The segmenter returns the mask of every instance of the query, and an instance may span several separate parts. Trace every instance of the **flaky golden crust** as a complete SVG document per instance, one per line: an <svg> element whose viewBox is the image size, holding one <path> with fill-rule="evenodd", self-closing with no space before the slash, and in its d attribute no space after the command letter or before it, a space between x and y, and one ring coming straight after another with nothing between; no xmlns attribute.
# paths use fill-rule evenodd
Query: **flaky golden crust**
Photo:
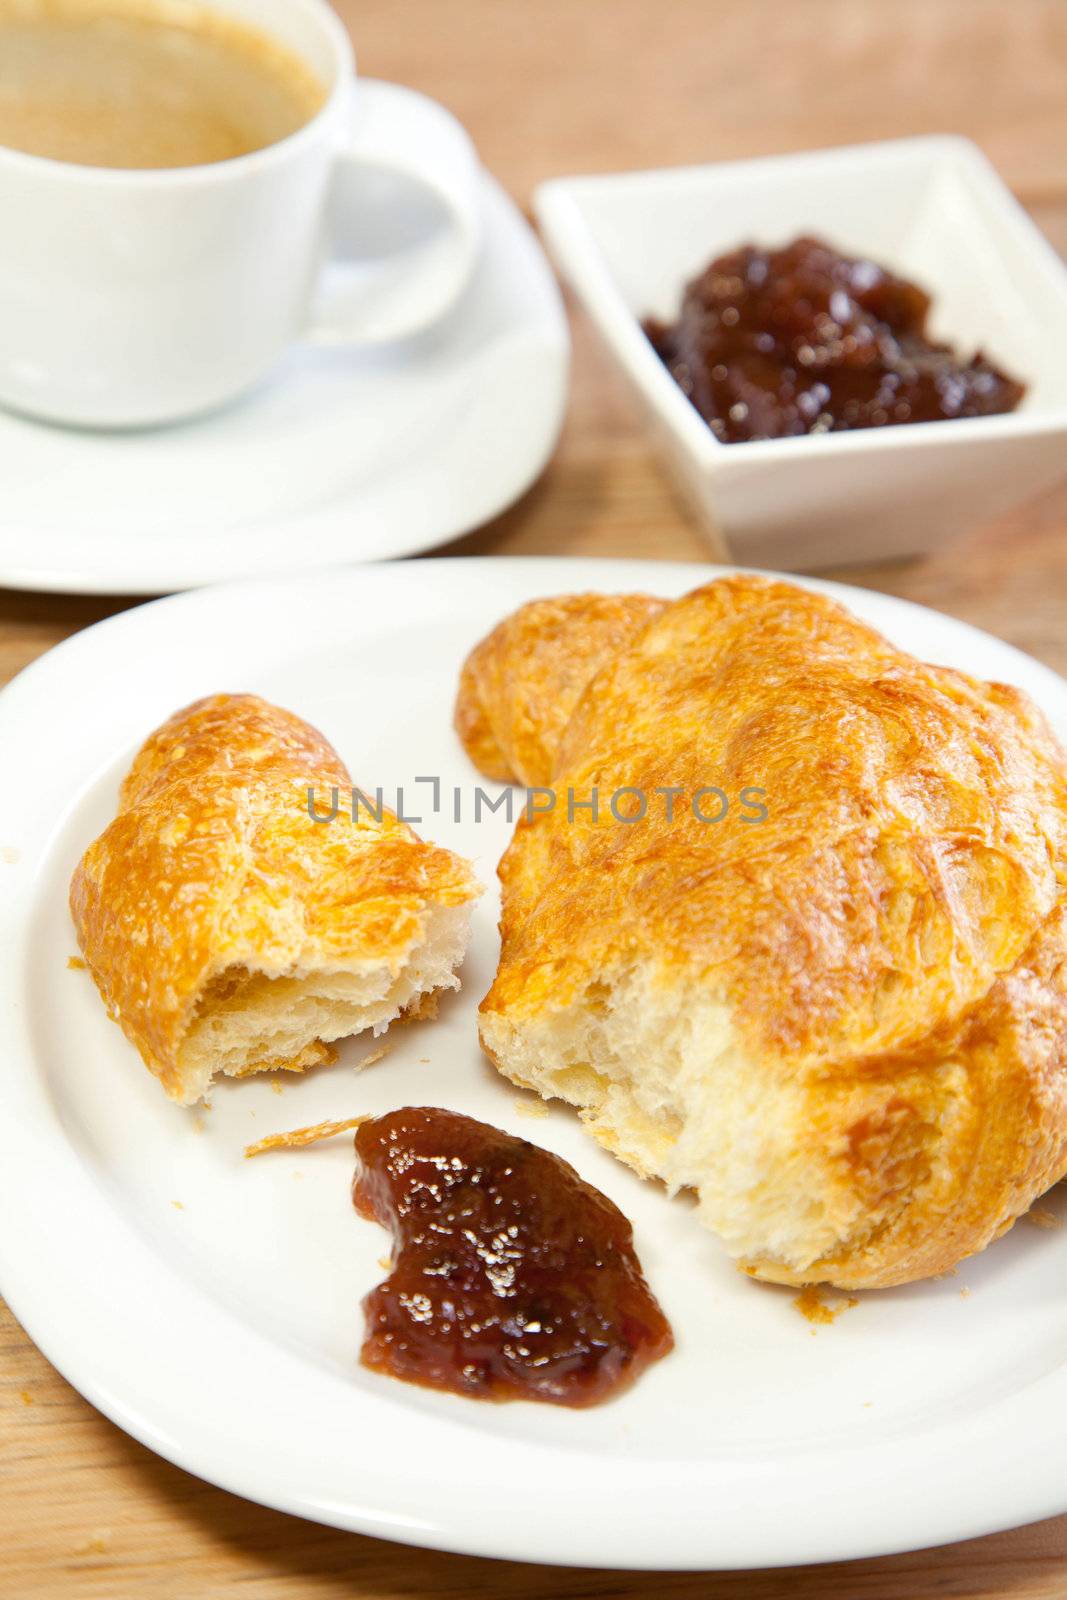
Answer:
<svg viewBox="0 0 1067 1600"><path fill-rule="evenodd" d="M758 1275L784 1282L828 1281L844 1287L891 1285L943 1271L997 1236L1067 1169L1067 952L1065 876L1066 761L1038 710L1019 691L914 661L827 598L788 585L741 575L714 582L666 608L602 667L580 695L560 742L553 787L603 797L598 821L563 806L520 823L502 863L502 951L497 978L483 1004L483 1037L595 996L617 973L639 969L681 1009L709 992L722 997L746 1058L805 1095L804 1149L827 1171L843 1207L862 1201L863 1225L850 1228L841 1248L796 1270L780 1259L751 1260ZM656 805L642 824L617 823L605 802L621 786L682 789L671 825ZM688 799L703 786L718 785L734 803L723 822L709 825L695 818ZM762 788L767 820L752 826L735 802L741 789Z"/></svg>
<svg viewBox="0 0 1067 1600"><path fill-rule="evenodd" d="M471 759L484 775L497 781L543 787L551 779L560 740L581 695L593 675L659 613L666 603L653 597L586 594L531 602L504 620L471 652L462 669L453 725Z"/></svg>
<svg viewBox="0 0 1067 1600"><path fill-rule="evenodd" d="M201 1005L249 970L273 978L361 958L396 966L417 934L428 907L463 904L479 892L467 863L447 850L424 842L385 808L380 824L361 807L357 825L350 818L351 780L341 759L322 735L289 712L250 695L215 695L177 713L145 742L122 785L119 814L80 860L71 884L70 907L82 951L107 1007L171 1096L187 1098L178 1054ZM289 1059L251 1063L247 1070L304 1069L333 1054L317 1040ZM320 814L329 809L332 789L339 789L339 815L328 824L311 821L307 799L309 786Z"/></svg>

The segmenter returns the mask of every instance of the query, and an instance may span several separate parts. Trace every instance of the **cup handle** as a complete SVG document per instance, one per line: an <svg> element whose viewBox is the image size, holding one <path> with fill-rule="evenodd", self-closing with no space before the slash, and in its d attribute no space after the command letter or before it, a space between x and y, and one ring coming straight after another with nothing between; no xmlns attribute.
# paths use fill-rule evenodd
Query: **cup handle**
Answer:
<svg viewBox="0 0 1067 1600"><path fill-rule="evenodd" d="M338 154L328 212L334 253L315 298L305 336L313 343L334 346L379 345L418 333L438 321L457 300L472 275L481 244L480 166L471 140L457 120L440 105L415 91L383 81L359 79L355 84L350 142Z"/></svg>

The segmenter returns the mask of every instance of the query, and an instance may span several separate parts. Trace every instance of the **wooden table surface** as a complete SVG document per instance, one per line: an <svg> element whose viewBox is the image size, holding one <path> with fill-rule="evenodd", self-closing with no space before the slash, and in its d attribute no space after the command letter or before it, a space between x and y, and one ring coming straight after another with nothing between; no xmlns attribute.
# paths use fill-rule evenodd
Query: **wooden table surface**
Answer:
<svg viewBox="0 0 1067 1600"><path fill-rule="evenodd" d="M548 175L749 155L924 132L956 130L977 140L1058 247L1067 253L1067 2L1060 0L827 0L536 0L345 0L364 73L409 82L446 102L471 128L484 160L524 205L535 182ZM841 1566L725 1575L647 1575L544 1568L421 1552L316 1526L248 1504L163 1463L103 1419L59 1378L0 1304L0 1597L4 1600L246 1597L250 1600L403 1600L407 1597L680 1596L724 1600L840 1595L892 1600L932 1596L1067 1596L1067 1517L965 1544ZM455 553L591 554L700 559L707 551L654 463L632 412L581 320L576 318L573 393L565 434L551 468L523 502L491 526L453 545ZM1067 487L933 558L887 569L839 569L839 577L928 603L989 629L1067 673ZM130 603L0 592L0 682L66 635Z"/></svg>

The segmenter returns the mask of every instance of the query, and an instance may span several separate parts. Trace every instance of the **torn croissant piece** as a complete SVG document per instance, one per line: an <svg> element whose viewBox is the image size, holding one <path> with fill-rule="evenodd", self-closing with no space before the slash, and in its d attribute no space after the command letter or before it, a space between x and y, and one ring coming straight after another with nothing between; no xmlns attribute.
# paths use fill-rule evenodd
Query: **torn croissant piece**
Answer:
<svg viewBox="0 0 1067 1600"><path fill-rule="evenodd" d="M471 760L485 776L500 782L542 787L550 782L559 742L584 689L595 673L664 609L665 601L644 595L619 596L588 594L530 602L501 623L472 652L463 667L454 716L456 730Z"/></svg>
<svg viewBox="0 0 1067 1600"><path fill-rule="evenodd" d="M662 609L578 689L567 726L557 734L534 656L528 682L517 658L507 672L512 712L550 729L556 806L520 822L502 862L502 950L496 979L481 1008L481 1042L512 1082L575 1103L592 1134L640 1173L696 1192L701 1217L751 1275L782 1283L882 1287L942 1273L1004 1232L1067 1168L1067 766L1043 717L1022 692L913 660L823 595L740 574L713 583ZM721 822L701 822L690 803L695 790L716 784L732 801ZM606 802L623 785L648 796L644 820L618 821ZM744 787L761 787L767 817L756 826L736 797ZM602 797L597 818L559 799L568 788L585 801L595 785ZM494 669L488 642L471 656L470 673ZM581 630L585 600L559 606ZM671 822L657 790L677 788ZM481 692L465 674L464 696Z"/></svg>
<svg viewBox="0 0 1067 1600"><path fill-rule="evenodd" d="M301 719L252 695L216 695L178 713L146 741L121 787L119 815L84 854L71 883L71 909L82 952L108 1008L171 1098L188 1105L202 1098L216 1072L234 1076L285 1068L300 1071L332 1058L331 1041L369 1029L379 1034L399 1014L421 1007L432 990L459 987L455 970L464 955L471 905L481 891L467 861L422 839L382 806L380 821L363 805L352 818L350 776L328 741ZM341 794L336 817L316 823L309 812L309 789L318 814L328 816L334 788Z"/></svg>

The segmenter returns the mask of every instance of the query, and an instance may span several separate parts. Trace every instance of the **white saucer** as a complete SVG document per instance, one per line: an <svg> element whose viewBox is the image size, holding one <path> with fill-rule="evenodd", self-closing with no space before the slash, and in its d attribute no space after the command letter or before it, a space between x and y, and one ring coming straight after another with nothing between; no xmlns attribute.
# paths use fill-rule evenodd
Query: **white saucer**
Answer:
<svg viewBox="0 0 1067 1600"><path fill-rule="evenodd" d="M113 434L55 428L0 411L0 586L87 593L158 593L240 577L405 555L437 545L482 524L517 499L542 471L557 438L566 399L569 340L559 292L535 237L503 189L486 178L486 243L483 260L463 301L438 329L397 347L361 355L299 347L260 391L210 418L168 429Z"/></svg>
<svg viewBox="0 0 1067 1600"><path fill-rule="evenodd" d="M125 612L52 650L0 695L0 744L11 779L0 796L0 1281L16 1316L68 1380L131 1435L192 1472L265 1504L377 1536L516 1560L659 1568L751 1567L866 1556L976 1535L1067 1509L1067 1229L1020 1225L953 1276L866 1295L832 1326L814 1328L793 1308L793 1293L751 1283L682 1200L639 1178L592 1141L567 1106L533 1120L529 1100L492 1070L478 1048L475 1011L492 978L499 948L493 887L477 907L461 993L445 1000L437 1020L392 1031L386 1059L356 1075L370 1041L345 1042L338 1065L273 1087L265 1078L221 1084L202 1115L169 1103L103 1008L88 975L66 965L75 947L66 894L77 857L114 812L118 780L143 736L172 710L213 689L247 688L294 709L325 730L368 793L407 785L405 808L425 834L470 856L487 887L511 831L503 810L472 817L475 774L450 726L457 671L472 643L516 605L537 595L592 589L680 594L716 570L672 563L488 560L385 564L204 590ZM352 1211L352 1136L246 1163L242 1146L275 1131L410 1104L447 1105L560 1152L632 1218L640 1259L676 1333L677 1350L613 1403L584 1412L527 1404L493 1406L400 1384L359 1367L360 1299L382 1276L388 1236ZM1026 688L1067 733L1067 684L1038 663L964 624L886 596L807 580L919 655ZM1067 1185L1041 1203L1061 1221L1067 1213Z"/></svg>

